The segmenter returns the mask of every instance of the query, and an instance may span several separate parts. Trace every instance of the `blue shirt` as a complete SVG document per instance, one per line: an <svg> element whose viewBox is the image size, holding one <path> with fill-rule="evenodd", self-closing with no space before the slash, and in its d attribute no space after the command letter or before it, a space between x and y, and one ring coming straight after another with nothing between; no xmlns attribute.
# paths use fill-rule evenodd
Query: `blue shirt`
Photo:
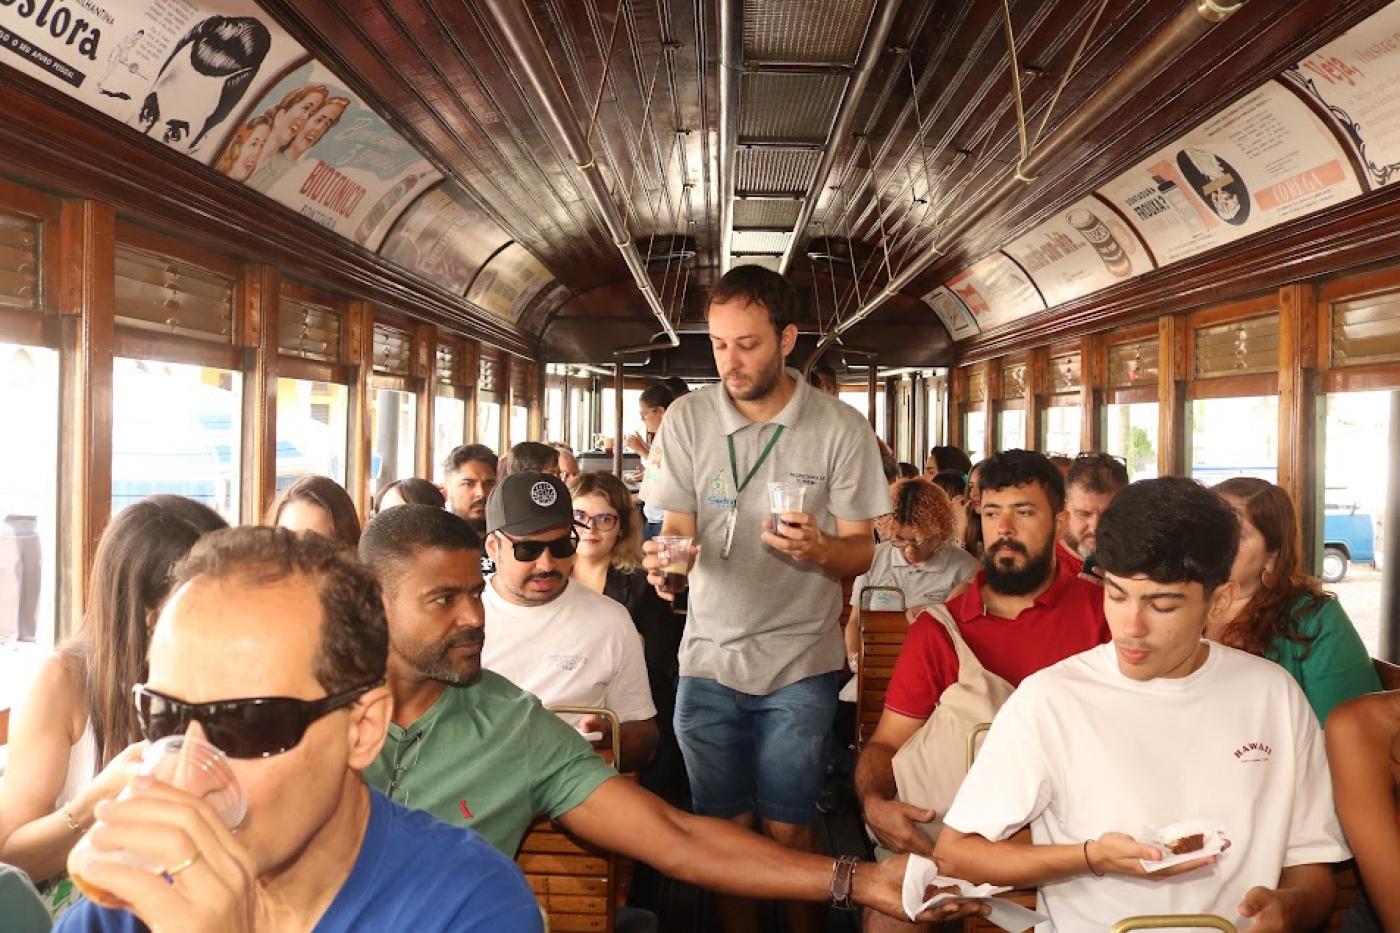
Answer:
<svg viewBox="0 0 1400 933"><path fill-rule="evenodd" d="M537 933L543 927L539 908L518 867L471 830L450 826L423 812L395 804L377 790L371 789L371 810L362 844L350 875L314 929L319 933L357 930L400 930L418 932L479 930L506 933ZM103 909L85 900L62 916L57 931L100 931L104 933L137 933L148 928L127 911Z"/></svg>

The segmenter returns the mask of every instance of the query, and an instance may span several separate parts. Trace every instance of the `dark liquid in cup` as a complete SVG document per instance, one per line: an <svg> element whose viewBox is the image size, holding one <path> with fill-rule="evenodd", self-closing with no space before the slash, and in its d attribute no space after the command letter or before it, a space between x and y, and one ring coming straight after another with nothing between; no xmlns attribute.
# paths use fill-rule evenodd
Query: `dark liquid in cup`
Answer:
<svg viewBox="0 0 1400 933"><path fill-rule="evenodd" d="M801 527L799 523L789 522L785 522L780 518L783 513L776 512L771 513L774 532L776 534L782 534L778 529L782 526L793 528L797 528Z"/></svg>
<svg viewBox="0 0 1400 933"><path fill-rule="evenodd" d="M666 571L663 576L662 590L667 593L672 594L679 594L686 590L688 583L688 574L684 572Z"/></svg>

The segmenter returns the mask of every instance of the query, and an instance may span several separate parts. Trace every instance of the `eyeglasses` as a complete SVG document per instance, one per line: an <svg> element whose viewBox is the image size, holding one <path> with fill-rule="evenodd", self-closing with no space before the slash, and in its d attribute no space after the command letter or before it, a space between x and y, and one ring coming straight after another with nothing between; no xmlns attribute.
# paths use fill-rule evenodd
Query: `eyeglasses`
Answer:
<svg viewBox="0 0 1400 933"><path fill-rule="evenodd" d="M330 713L350 705L367 692L383 684L383 679L345 692L315 700L305 700L287 697L265 697L198 703L188 703L138 684L132 688L141 733L149 742L184 733L191 722L199 722L211 743L231 758L266 758L286 752L299 744L311 724Z"/></svg>
<svg viewBox="0 0 1400 933"><path fill-rule="evenodd" d="M598 513L591 515L581 510L574 510L573 515L574 521L585 527L592 527L600 531L609 531L618 526L620 518L616 513Z"/></svg>
<svg viewBox="0 0 1400 933"><path fill-rule="evenodd" d="M511 543L514 557L519 562L535 562L547 548L552 557L559 559L571 557L576 553L579 538L576 530L571 529L567 536L544 541L534 540L516 540L503 532L497 531L500 536Z"/></svg>

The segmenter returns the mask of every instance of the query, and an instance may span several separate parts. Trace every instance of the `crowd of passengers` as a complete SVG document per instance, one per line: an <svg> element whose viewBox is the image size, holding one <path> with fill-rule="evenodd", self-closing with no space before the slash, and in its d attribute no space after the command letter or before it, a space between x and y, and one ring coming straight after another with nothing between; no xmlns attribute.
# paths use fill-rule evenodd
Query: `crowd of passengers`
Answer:
<svg viewBox="0 0 1400 933"><path fill-rule="evenodd" d="M445 461L445 486L410 478L384 487L363 530L349 495L328 477L305 477L281 492L262 526L230 528L209 507L175 496L152 496L117 513L100 540L81 628L46 661L13 717L0 800L0 927L20 923L26 875L43 895L35 927L74 930L539 930L548 922L513 860L530 825L547 816L581 841L712 891L720 929L758 930L758 900L777 900L790 933L821 929L825 904L863 908L864 930L908 930L988 912L984 903L948 900L909 921L900 901L907 859L929 857L944 877L1036 890L1052 931L1100 931L1133 914L1216 914L1257 932L1319 929L1333 911L1335 867L1354 859L1363 886L1347 930L1400 930L1400 694L1387 694L1343 606L1303 569L1294 503L1277 485L1236 478L1209 489L1182 477L1129 482L1124 463L1100 452L1059 459L1012 449L975 465L956 447L934 447L922 471L894 462L860 414L834 397L834 377L818 366L810 383L784 364L794 347L796 296L782 276L748 265L728 273L711 292L707 322L720 384L692 393L671 381L641 395L646 433L627 442L647 463L639 498L613 474L581 472L568 448L524 442L499 459L483 445L458 446ZM902 613L908 624L877 727L856 763L854 784L877 860L823 856L816 823L842 685L859 666L861 613ZM207 799L140 773L147 745L176 734L216 745L247 794L247 813L233 829ZM677 614L655 536L691 538L684 614ZM766 488L770 481L804 484L802 511L772 514ZM853 579L850 622L841 637L842 579ZM968 738L986 721L992 725L968 770ZM680 778L688 808L663 799ZM1196 834L1195 855L1165 851Z"/></svg>

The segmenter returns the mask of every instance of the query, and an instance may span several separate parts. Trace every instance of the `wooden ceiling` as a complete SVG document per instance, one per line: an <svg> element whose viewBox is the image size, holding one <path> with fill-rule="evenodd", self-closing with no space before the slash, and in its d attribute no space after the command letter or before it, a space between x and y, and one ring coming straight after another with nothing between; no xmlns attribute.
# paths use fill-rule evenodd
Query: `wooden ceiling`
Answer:
<svg viewBox="0 0 1400 933"><path fill-rule="evenodd" d="M811 221L800 231L789 272L807 303L807 329L818 330L857 308L910 262L932 260L913 283L850 333L847 344L875 348L885 365L935 365L952 357L947 334L918 296L1119 171L1140 156L1375 11L1384 0L1253 0L1087 135L1076 149L974 229L928 255L941 225L1013 172L1019 149L1004 17L1000 0L902 0L844 135L793 148L794 172L833 147L832 172L812 195ZM450 0L261 0L263 6L317 58L324 61L469 194L500 228L529 249L569 291L569 298L520 323L544 337L545 355L552 360L601 361L617 347L647 342L658 330L566 149L516 62L487 3ZM682 331L703 315L703 294L724 263L720 80L720 0L528 0L527 9L633 239L649 262L654 287ZM1052 131L1139 52L1187 0L1009 0L1030 133ZM787 70L810 80L779 109L739 105L735 130L741 150L754 133L830 123L831 88L851 77L851 67L839 63ZM855 7L872 23L896 0L722 0L731 3L741 29L784 29L819 44L829 18ZM734 219L767 229L791 222L795 202L745 203Z"/></svg>

